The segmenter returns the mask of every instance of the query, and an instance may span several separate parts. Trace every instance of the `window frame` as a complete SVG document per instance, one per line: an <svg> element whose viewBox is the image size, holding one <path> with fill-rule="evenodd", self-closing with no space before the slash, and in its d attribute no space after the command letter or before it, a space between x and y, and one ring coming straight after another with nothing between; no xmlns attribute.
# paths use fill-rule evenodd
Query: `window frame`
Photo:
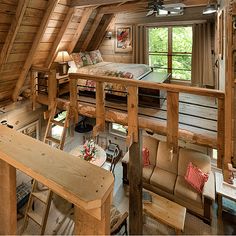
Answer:
<svg viewBox="0 0 236 236"><path fill-rule="evenodd" d="M173 68L172 61L173 63L172 57L174 56L191 55L191 61L192 59L192 52L173 52L173 28L177 27L180 28L189 27L193 28L194 27L190 24L186 24L188 25L177 25L153 26L155 25L149 26L147 27L146 34L147 42L148 42L146 51L147 53L147 60L149 65L150 59L150 55L160 55L167 56L167 68L158 68L161 69L166 69L168 74L170 74L170 78L172 81L176 81L187 82L185 83L191 82L191 76L189 80L174 78L172 76L172 70L177 70L192 71L192 67L191 70L187 70L183 68L179 69L180 68ZM151 28L167 28L168 30L168 39L167 45L168 43L167 50L169 51L165 52L157 51L155 52L149 51L149 29L153 29ZM151 67L155 69L155 68L156 67L151 65Z"/></svg>

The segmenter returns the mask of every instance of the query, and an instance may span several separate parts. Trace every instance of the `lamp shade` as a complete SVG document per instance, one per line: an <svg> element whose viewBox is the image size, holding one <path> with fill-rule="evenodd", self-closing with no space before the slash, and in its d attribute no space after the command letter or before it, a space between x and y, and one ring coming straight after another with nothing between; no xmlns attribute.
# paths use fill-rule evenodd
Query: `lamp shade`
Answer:
<svg viewBox="0 0 236 236"><path fill-rule="evenodd" d="M67 51L59 51L56 58L55 57L55 62L64 63L65 62L72 61L72 59L68 53Z"/></svg>
<svg viewBox="0 0 236 236"><path fill-rule="evenodd" d="M205 15L210 14L217 12L218 8L217 4L208 4L203 10L203 14Z"/></svg>

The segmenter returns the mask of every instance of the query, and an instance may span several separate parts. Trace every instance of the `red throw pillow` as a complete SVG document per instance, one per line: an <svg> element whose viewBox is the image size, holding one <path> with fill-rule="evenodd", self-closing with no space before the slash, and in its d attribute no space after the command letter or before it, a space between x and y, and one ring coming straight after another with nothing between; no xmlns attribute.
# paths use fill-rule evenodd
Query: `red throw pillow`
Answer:
<svg viewBox="0 0 236 236"><path fill-rule="evenodd" d="M144 166L149 166L150 164L149 155L149 151L147 147L144 147L142 150L143 165Z"/></svg>
<svg viewBox="0 0 236 236"><path fill-rule="evenodd" d="M208 180L208 174L202 172L202 170L192 164L192 162L190 162L188 166L187 171L185 176L185 180L196 190L200 193L202 193L205 182Z"/></svg>

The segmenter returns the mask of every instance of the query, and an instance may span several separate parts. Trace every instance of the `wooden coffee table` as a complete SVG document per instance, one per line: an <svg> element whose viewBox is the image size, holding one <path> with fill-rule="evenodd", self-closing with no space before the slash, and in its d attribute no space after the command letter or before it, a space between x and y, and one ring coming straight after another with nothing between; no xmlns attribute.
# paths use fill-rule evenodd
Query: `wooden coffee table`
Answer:
<svg viewBox="0 0 236 236"><path fill-rule="evenodd" d="M184 230L184 226L186 213L186 208L178 204L158 195L154 193L150 192L149 192L152 196L152 202L150 203L143 203L143 208L144 214L150 217L175 229L176 234L180 234Z"/></svg>

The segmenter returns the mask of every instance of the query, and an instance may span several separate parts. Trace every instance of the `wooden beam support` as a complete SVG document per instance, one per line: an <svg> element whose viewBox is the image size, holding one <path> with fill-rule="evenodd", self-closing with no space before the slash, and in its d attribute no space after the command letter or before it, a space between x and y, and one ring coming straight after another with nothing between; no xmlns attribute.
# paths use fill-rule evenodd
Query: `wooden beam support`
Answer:
<svg viewBox="0 0 236 236"><path fill-rule="evenodd" d="M102 42L104 37L106 34L107 29L114 18L114 14L108 14L110 15L106 16L106 19L102 27L99 32L99 33L93 41L95 42L93 44L90 48L89 46L89 50L93 50L98 49Z"/></svg>
<svg viewBox="0 0 236 236"><path fill-rule="evenodd" d="M93 36L98 26L99 25L102 18L104 14L102 13L101 15L99 12L99 10L95 18L91 28L88 34L81 47L81 51L86 51L89 44L90 43Z"/></svg>
<svg viewBox="0 0 236 236"><path fill-rule="evenodd" d="M68 52L71 53L72 53L82 33L92 13L94 9L95 8L86 8L83 13L82 16L81 20L75 34L74 35L72 40L68 47Z"/></svg>
<svg viewBox="0 0 236 236"><path fill-rule="evenodd" d="M36 108L36 99L38 95L38 81L37 76L38 78L38 73L36 71L32 71L31 69L31 94L32 108L34 112Z"/></svg>
<svg viewBox="0 0 236 236"><path fill-rule="evenodd" d="M139 142L135 142L130 146L129 151L129 184L129 235L142 235L143 229L143 216L142 195L142 157L141 150L142 144L141 137Z"/></svg>
<svg viewBox="0 0 236 236"><path fill-rule="evenodd" d="M74 7L85 7L101 5L115 4L124 2L128 2L127 1L121 0L71 0L71 6ZM134 2L138 0L129 0L130 2Z"/></svg>
<svg viewBox="0 0 236 236"><path fill-rule="evenodd" d="M16 217L17 213L16 204L17 206L16 197L16 169L7 163L1 160L1 156L0 159L0 180L1 178L0 190L0 235L15 235L17 231L17 222Z"/></svg>
<svg viewBox="0 0 236 236"><path fill-rule="evenodd" d="M17 8L16 13L13 18L12 21L11 25L9 30L4 44L0 55L0 69L2 68L2 64L6 63L11 52L13 45L14 42L19 29L24 15L30 0L19 0Z"/></svg>
<svg viewBox="0 0 236 236"><path fill-rule="evenodd" d="M96 124L93 134L94 138L95 137L99 134L97 133L104 131L105 127L105 100L104 83L102 82L96 82Z"/></svg>
<svg viewBox="0 0 236 236"><path fill-rule="evenodd" d="M218 99L218 111L217 128L218 131L217 136L217 167L221 169L222 169L223 165L224 158L224 154L225 150L224 151L225 143L225 122L225 103L224 99Z"/></svg>
<svg viewBox="0 0 236 236"><path fill-rule="evenodd" d="M56 70L54 69L49 72L48 81L48 95L49 103L48 110L51 111L51 110L54 106L55 101L57 97L57 87Z"/></svg>
<svg viewBox="0 0 236 236"><path fill-rule="evenodd" d="M233 45L233 30L232 17L229 12L229 6L228 6L226 14L226 56L227 60L226 61L225 78L227 78L225 86L225 143L225 148L223 169L224 181L228 181L230 177L230 172L228 169L228 163L231 163L231 158L233 155L232 148L233 132L233 110L232 106L233 102L233 83L234 79L233 64L233 51L232 53Z"/></svg>
<svg viewBox="0 0 236 236"><path fill-rule="evenodd" d="M132 86L128 86L128 99L127 103L128 113L128 135L131 139L132 143L129 143L130 148L129 149L129 182L130 186L129 201L129 235L138 235L142 234L142 220L143 222L142 213L142 167L141 148L142 146L141 141L141 137L139 140L139 136L138 121L138 87Z"/></svg>
<svg viewBox="0 0 236 236"><path fill-rule="evenodd" d="M99 220L93 217L85 211L75 206L75 212L74 210L75 220L74 235L110 235L110 208L112 196L111 193L103 204L101 208L101 213L102 215L101 220Z"/></svg>
<svg viewBox="0 0 236 236"><path fill-rule="evenodd" d="M65 19L55 40L53 43L52 49L51 49L47 60L46 63L45 67L50 68L50 67L54 60L58 51L60 44L67 28L72 19L75 9L76 8L69 8Z"/></svg>
<svg viewBox="0 0 236 236"><path fill-rule="evenodd" d="M12 97L13 101L17 101L18 96L20 93L20 91L24 83L29 70L32 64L33 59L35 54L37 50L37 48L44 34L52 14L53 14L54 10L57 5L59 1L60 0L50 0L52 1L48 1L48 5L45 13L40 26L38 30L31 48L23 67L21 71L21 73L16 84Z"/></svg>
<svg viewBox="0 0 236 236"><path fill-rule="evenodd" d="M70 99L70 105L72 109L74 114L73 113L74 117L74 123L77 123L78 121L78 102L77 85L77 79L73 80L70 79L69 82Z"/></svg>
<svg viewBox="0 0 236 236"><path fill-rule="evenodd" d="M178 149L178 142L179 122L179 93L177 92L169 92L168 90L167 95L167 142L170 148L171 149L172 149L174 154L176 154Z"/></svg>

